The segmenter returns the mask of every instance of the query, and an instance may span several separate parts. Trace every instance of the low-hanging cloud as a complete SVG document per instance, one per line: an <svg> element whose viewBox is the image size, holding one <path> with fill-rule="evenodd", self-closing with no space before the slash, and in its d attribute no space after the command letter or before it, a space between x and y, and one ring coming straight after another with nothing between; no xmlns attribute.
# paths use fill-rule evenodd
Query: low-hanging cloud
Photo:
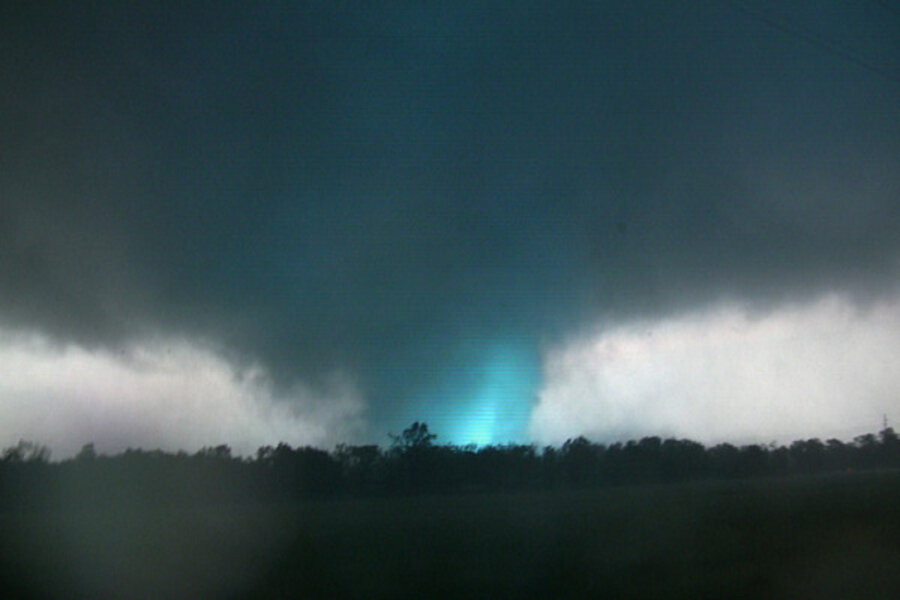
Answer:
<svg viewBox="0 0 900 600"><path fill-rule="evenodd" d="M260 446L284 441L293 445L328 445L352 439L364 430L364 400L351 379L338 373L331 376L323 386L314 388L297 383L287 390L273 385L262 368L252 366L239 369L209 348L178 340L146 342L118 353L54 344L42 336L0 331L0 396L0 443L8 446L23 438L48 445L57 459L75 454L82 444L94 442L98 451L112 453L131 447L195 450L201 447L228 443L236 453L249 454Z"/></svg>
<svg viewBox="0 0 900 600"><path fill-rule="evenodd" d="M703 441L783 442L805 437L834 437L845 439L879 428L883 414L896 414L896 398L900 396L900 375L895 367L900 359L900 299L884 300L864 307L833 293L809 303L789 305L759 315L733 304L665 319L636 322L601 331L595 335L557 348L547 354L544 385L530 423L533 438L545 442L560 442L579 433L604 442L651 435L687 437Z"/></svg>
<svg viewBox="0 0 900 600"><path fill-rule="evenodd" d="M117 347L152 348L157 339L207 340L226 361L209 372L265 372L266 389L229 388L243 400L294 399L303 415L309 399L356 397L335 389L327 373L348 373L366 399L373 442L417 419L448 414L447 430L467 431L473 403L465 374L490 372L492 347L503 346L534 353L602 319L670 321L725 296L772 307L839 291L866 300L884 296L898 279L900 123L895 85L814 46L802 45L719 3L491 3L460 1L448 6L247 5L209 12L181 6L20 5L0 21L3 60L0 71L0 198L0 329L38 332L83 360L102 360L109 378L149 388L114 357ZM866 40L867 57L888 67L896 62L894 22L853 3L828 0L814 24L839 39ZM87 401L89 382L72 380L60 406ZM9 398L45 398L46 382Z"/></svg>

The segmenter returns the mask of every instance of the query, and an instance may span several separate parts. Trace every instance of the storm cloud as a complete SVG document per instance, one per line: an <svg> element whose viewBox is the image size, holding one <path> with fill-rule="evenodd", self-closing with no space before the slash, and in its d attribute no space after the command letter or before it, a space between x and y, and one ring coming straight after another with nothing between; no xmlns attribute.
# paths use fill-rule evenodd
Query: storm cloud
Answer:
<svg viewBox="0 0 900 600"><path fill-rule="evenodd" d="M462 3L430 7L399 3L373 8L314 2L208 6L148 3L126 7L43 3L2 8L0 84L0 323L3 329L101 357L169 340L207 349L237 373L253 369L286 404L305 405L288 390L300 388L343 402L330 383L345 376L359 390L372 440L415 419L466 420L478 389L501 389L489 402L534 407L551 357L574 339L638 319L662 321L729 303L766 315L836 293L861 306L895 297L899 270L900 59L895 15L875 4L746 2Z"/></svg>
<svg viewBox="0 0 900 600"><path fill-rule="evenodd" d="M603 330L548 353L543 387L529 426L533 439L558 444L577 434L605 440L629 440L649 433L709 442L788 443L796 439L814 437L848 439L874 430L895 408L900 386L895 367L900 351L900 312L897 300L872 304L862 309L840 296L830 295L811 303L783 306L764 315L748 313L739 306L720 306L716 309L659 320L634 322Z"/></svg>

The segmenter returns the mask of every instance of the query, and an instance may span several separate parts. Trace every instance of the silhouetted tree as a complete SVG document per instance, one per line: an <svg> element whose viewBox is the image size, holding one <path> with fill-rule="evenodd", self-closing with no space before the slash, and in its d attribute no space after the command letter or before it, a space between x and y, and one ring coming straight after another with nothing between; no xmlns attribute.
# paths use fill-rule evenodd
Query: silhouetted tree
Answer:
<svg viewBox="0 0 900 600"><path fill-rule="evenodd" d="M232 452L230 447L226 444L222 444L214 447L203 447L196 453L195 457L217 460L232 460Z"/></svg>
<svg viewBox="0 0 900 600"><path fill-rule="evenodd" d="M563 444L560 454L560 462L567 481L572 484L582 486L595 483L598 475L598 454L603 450L582 436L573 439L569 439Z"/></svg>
<svg viewBox="0 0 900 600"><path fill-rule="evenodd" d="M852 447L849 447L841 441L833 438L825 441L825 464L828 469L833 470L845 470L852 467L851 455Z"/></svg>
<svg viewBox="0 0 900 600"><path fill-rule="evenodd" d="M879 439L881 446L881 455L878 461L885 466L889 466L896 467L900 466L900 437L891 427L885 427L879 434Z"/></svg>
<svg viewBox="0 0 900 600"><path fill-rule="evenodd" d="M433 442L438 436L429 432L428 426L425 422L421 422L416 421L399 435L388 434L392 441L392 447L398 449L402 452L407 452L413 450L418 450L432 446Z"/></svg>
<svg viewBox="0 0 900 600"><path fill-rule="evenodd" d="M45 446L26 440L20 440L15 446L9 447L4 450L2 456L2 461L10 463L48 463L50 456L50 450Z"/></svg>
<svg viewBox="0 0 900 600"><path fill-rule="evenodd" d="M879 445L878 438L873 434L869 433L864 435L858 436L853 440L853 445L855 449L855 458L854 462L857 468L869 468L877 466L879 454Z"/></svg>
<svg viewBox="0 0 900 600"><path fill-rule="evenodd" d="M559 447L547 446L539 452L534 446L517 444L482 446L437 445L426 423L417 421L398 435L391 435L391 449L384 451L376 445L361 446L339 445L331 453L312 447L293 448L286 443L258 448L254 459L235 457L228 445L204 447L193 455L131 449L114 456L98 456L93 444L86 444L74 458L51 464L47 447L25 440L0 452L0 506L7 508L46 506L53 497L88 506L124 503L204 503L261 498L282 500L322 494L500 489L525 489L597 486L624 483L681 481L701 477L750 477L869 468L900 467L900 437L890 428L855 438L851 444L831 439L824 443L817 439L798 440L788 446L719 444L709 448L689 440L663 439L653 436L605 446L581 437L570 439Z"/></svg>
<svg viewBox="0 0 900 600"><path fill-rule="evenodd" d="M406 490L426 489L435 487L440 480L440 473L435 471L437 455L433 442L438 436L429 432L427 423L416 421L399 435L388 434L392 441L392 452L398 461L400 485Z"/></svg>
<svg viewBox="0 0 900 600"><path fill-rule="evenodd" d="M334 457L340 467L346 489L357 492L378 488L381 475L381 466L382 457L380 448L376 445L353 446L339 443L334 452Z"/></svg>
<svg viewBox="0 0 900 600"><path fill-rule="evenodd" d="M799 470L803 472L811 472L820 470L824 464L825 452L825 445L818 439L813 438L806 440L799 440L792 443L789 448L791 456Z"/></svg>
<svg viewBox="0 0 900 600"><path fill-rule="evenodd" d="M752 445L744 446L739 449L739 454L736 466L737 472L736 474L743 477L765 475L768 470L768 453L766 448L760 445L754 444Z"/></svg>
<svg viewBox="0 0 900 600"><path fill-rule="evenodd" d="M660 450L661 473L664 479L671 481L697 477L705 474L706 466L706 451L702 444L689 440L666 439L662 444Z"/></svg>
<svg viewBox="0 0 900 600"><path fill-rule="evenodd" d="M84 444L78 453L75 457L75 460L79 462L87 462L94 461L97 457L94 444L89 442L88 444Z"/></svg>
<svg viewBox="0 0 900 600"><path fill-rule="evenodd" d="M708 450L711 472L715 475L721 477L736 477L739 472L740 450L732 444L722 443L713 447Z"/></svg>

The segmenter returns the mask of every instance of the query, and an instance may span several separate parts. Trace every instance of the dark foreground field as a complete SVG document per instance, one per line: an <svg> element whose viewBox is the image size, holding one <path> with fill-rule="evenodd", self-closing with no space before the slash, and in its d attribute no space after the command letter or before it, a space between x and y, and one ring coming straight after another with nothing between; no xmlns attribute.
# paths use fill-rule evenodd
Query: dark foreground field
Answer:
<svg viewBox="0 0 900 600"><path fill-rule="evenodd" d="M46 512L9 512L1 515L0 596L7 598L566 598L900 598L900 473L882 472L801 478L617 488L594 491L486 494L323 500L291 505L256 504L198 509L151 507L115 507Z"/></svg>

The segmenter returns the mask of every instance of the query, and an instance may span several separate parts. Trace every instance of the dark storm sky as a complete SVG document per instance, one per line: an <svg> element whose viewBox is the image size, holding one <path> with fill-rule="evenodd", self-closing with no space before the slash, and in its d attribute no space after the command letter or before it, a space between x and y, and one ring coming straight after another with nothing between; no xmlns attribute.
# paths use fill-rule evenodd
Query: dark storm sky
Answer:
<svg viewBox="0 0 900 600"><path fill-rule="evenodd" d="M466 410L454 384L479 375L496 352L520 355L517 393L534 394L543 349L588 328L640 318L662 318L728 298L763 310L836 290L867 301L894 292L900 251L900 14L876 2L755 2L607 2L299 3L6 3L0 11L0 316L1 326L97 351L173 337L207 342L236 365L258 363L283 387L301 381L315 387L335 371L351 374L365 395L373 431L396 430L408 417Z"/></svg>

